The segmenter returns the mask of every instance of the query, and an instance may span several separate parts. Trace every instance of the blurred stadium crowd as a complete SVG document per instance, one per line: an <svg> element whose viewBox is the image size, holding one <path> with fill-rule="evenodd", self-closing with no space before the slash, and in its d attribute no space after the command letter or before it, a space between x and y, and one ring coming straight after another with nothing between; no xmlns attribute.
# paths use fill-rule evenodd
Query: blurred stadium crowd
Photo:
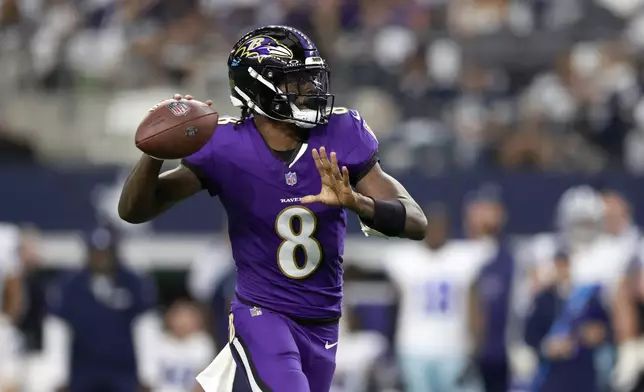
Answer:
<svg viewBox="0 0 644 392"><path fill-rule="evenodd" d="M162 237L151 227L136 230L115 220L110 188L98 196L56 171L28 171L36 167L65 167L73 177L102 176L103 164L126 166L139 156L131 140L138 121L152 104L178 91L213 100L221 113L229 110L225 61L229 48L241 34L258 25L284 23L304 30L316 41L330 61L337 104L358 109L379 136L383 165L412 185L414 196L426 203L430 223L426 243L419 245L350 237L345 261L346 301L334 388L339 392L386 391L432 392L487 391L644 391L644 278L638 214L643 211L636 176L644 170L644 75L641 71L644 36L644 0L0 0L0 182L59 200L74 197L97 209L99 226L91 229L77 222L97 223L73 209L1 193L0 240L0 391L192 391L195 376L227 341L227 304L234 291L235 272L223 233L194 234L185 216L180 225L166 219ZM457 193L458 185L489 172L509 174L497 186ZM534 172L543 174L532 196L505 198L534 181ZM595 190L566 174L598 172L591 182ZM451 205L432 203L432 193L449 192ZM445 188L432 189L426 177L443 175ZM528 230L532 219L554 221L555 225ZM82 241L67 241L70 230L83 231ZM69 216L53 219L58 208Z"/></svg>
<svg viewBox="0 0 644 392"><path fill-rule="evenodd" d="M220 110L229 109L224 57L239 35L258 24L287 23L308 32L323 49L332 65L335 91L342 106L356 107L379 130L389 166L402 169L415 165L430 173L477 166L575 171L592 171L616 167L640 172L644 167L641 156L643 119L640 64L644 21L639 0L376 0L128 0L2 0L1 25L3 108L13 123L3 125L39 143L31 148L58 160L111 160L85 143L117 139L128 143L133 120L142 109L141 103L167 96L179 89L214 99ZM48 135L42 135L41 125L27 110L37 104L49 120ZM87 128L80 136L69 128ZM28 156L22 141L19 155ZM111 155L117 163L122 155Z"/></svg>

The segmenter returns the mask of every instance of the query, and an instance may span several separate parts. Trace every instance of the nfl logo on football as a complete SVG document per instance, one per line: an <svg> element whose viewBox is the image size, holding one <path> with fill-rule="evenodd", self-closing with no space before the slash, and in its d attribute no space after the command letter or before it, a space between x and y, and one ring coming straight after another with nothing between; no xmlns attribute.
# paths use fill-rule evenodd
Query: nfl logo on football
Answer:
<svg viewBox="0 0 644 392"><path fill-rule="evenodd" d="M171 111L173 115L178 116L185 116L191 110L190 106L180 101L176 101L166 106Z"/></svg>
<svg viewBox="0 0 644 392"><path fill-rule="evenodd" d="M286 184L290 186L294 186L297 182L297 176L295 172L289 172L285 174L285 178Z"/></svg>

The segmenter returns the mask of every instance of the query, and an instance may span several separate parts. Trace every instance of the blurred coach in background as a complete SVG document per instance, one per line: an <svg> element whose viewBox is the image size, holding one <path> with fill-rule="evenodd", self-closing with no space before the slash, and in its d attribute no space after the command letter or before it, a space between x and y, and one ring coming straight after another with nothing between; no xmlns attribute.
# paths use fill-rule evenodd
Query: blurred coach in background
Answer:
<svg viewBox="0 0 644 392"><path fill-rule="evenodd" d="M46 321L45 332L45 343L54 360L58 365L54 383L62 389L72 392L135 392L146 390L154 375L153 358L147 358L155 352L150 343L158 336L153 318L148 317L155 304L155 292L152 283L130 271L118 262L116 254L116 243L113 232L105 228L100 228L91 233L87 240L88 252L88 263L86 267L65 277L48 292L48 300L51 314Z"/></svg>
<svg viewBox="0 0 644 392"><path fill-rule="evenodd" d="M533 384L533 392L563 392L572 391L597 392L601 390L595 356L596 350L610 337L609 316L602 302L598 285L575 286L571 280L570 261L567 254L560 252L555 257L555 282L550 286L545 288L536 296L529 316L526 322L525 339L538 355L540 364L538 373Z"/></svg>

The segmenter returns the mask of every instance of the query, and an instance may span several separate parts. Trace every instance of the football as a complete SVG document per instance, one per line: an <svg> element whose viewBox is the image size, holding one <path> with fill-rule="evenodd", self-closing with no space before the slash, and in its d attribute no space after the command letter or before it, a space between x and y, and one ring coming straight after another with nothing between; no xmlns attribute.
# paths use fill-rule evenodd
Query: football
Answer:
<svg viewBox="0 0 644 392"><path fill-rule="evenodd" d="M184 158L196 152L208 142L216 128L218 123L219 115L213 108L202 102L195 100L184 100L168 99L157 104L143 120L138 127L135 137L135 146L145 153L155 158L168 160Z"/></svg>

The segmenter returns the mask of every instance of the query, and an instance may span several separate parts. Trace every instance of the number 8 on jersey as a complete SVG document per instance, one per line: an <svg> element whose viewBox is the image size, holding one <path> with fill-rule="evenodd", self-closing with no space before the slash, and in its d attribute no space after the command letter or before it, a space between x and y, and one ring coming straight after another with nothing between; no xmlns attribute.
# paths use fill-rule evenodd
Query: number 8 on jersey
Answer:
<svg viewBox="0 0 644 392"><path fill-rule="evenodd" d="M322 258L322 250L320 244L313 236L316 230L317 220L313 212L306 208L301 206L294 206L282 210L278 215L275 222L275 230L279 237L283 240L278 248L277 253L278 264L281 271L288 277L294 279L303 279L311 275L320 265ZM301 248L304 253L304 262L300 264L296 259L296 249ZM297 219L300 224L299 230L295 230L294 223Z"/></svg>

